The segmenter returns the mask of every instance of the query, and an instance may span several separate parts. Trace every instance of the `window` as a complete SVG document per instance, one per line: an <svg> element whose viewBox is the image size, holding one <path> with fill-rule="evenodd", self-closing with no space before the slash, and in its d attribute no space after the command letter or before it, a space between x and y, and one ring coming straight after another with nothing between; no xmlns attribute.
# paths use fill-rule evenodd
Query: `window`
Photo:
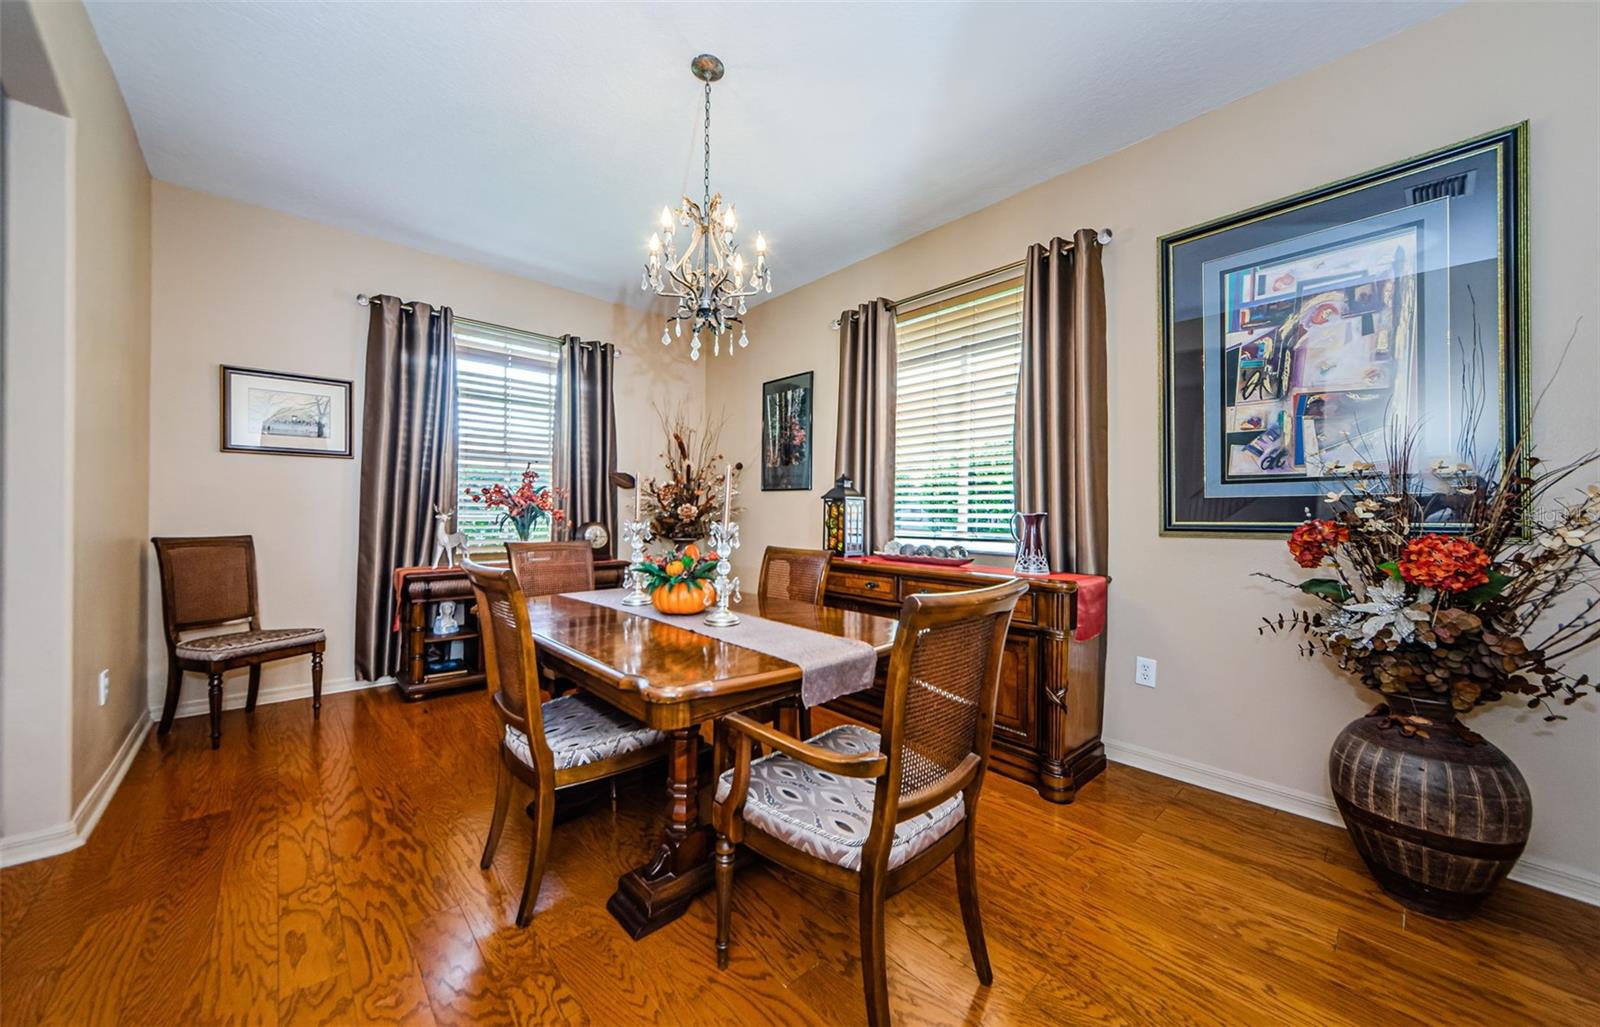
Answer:
<svg viewBox="0 0 1600 1027"><path fill-rule="evenodd" d="M1010 546L1010 517L1015 508L1013 462L1016 394L1021 351L1022 282L1012 275L1002 281L941 298L896 315L897 375L894 532L897 539L955 541L967 544Z"/></svg>
<svg viewBox="0 0 1600 1027"><path fill-rule="evenodd" d="M457 318L455 322L458 416L458 488L480 489L497 481L512 486L530 464L545 484L551 478L559 341L554 338ZM457 501L457 529L466 535L469 549L500 545L508 535L498 525L498 513L460 494ZM548 518L536 530L534 538L549 538Z"/></svg>

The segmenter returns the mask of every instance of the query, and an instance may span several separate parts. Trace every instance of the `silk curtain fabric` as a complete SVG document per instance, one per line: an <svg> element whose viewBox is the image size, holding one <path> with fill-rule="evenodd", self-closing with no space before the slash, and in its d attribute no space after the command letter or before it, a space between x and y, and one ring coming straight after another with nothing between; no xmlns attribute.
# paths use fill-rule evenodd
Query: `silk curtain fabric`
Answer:
<svg viewBox="0 0 1600 1027"><path fill-rule="evenodd" d="M371 301L366 358L357 578L355 668L358 679L372 681L397 671L402 641L391 629L395 600L392 579L395 568L429 564L435 539L434 509L454 511L456 487L456 380L452 310L412 302L408 311L396 296L378 296Z"/></svg>
<svg viewBox="0 0 1600 1027"><path fill-rule="evenodd" d="M893 537L896 364L895 320L892 303L882 297L840 315L840 386L834 474L848 476L866 498L866 551L875 552Z"/></svg>
<svg viewBox="0 0 1600 1027"><path fill-rule="evenodd" d="M1046 545L1051 571L1107 575L1108 538L1106 322L1101 247L1092 228L1077 230L1070 245L1059 238L1029 247L1025 266L1021 364L1018 390L1015 459L1018 511L1046 512Z"/></svg>
<svg viewBox="0 0 1600 1027"><path fill-rule="evenodd" d="M616 489L610 478L616 469L616 432L614 394L615 347L609 344L581 341L575 336L564 336L559 360L552 485L566 490L565 510L568 529L593 520L606 525L613 539L617 538Z"/></svg>

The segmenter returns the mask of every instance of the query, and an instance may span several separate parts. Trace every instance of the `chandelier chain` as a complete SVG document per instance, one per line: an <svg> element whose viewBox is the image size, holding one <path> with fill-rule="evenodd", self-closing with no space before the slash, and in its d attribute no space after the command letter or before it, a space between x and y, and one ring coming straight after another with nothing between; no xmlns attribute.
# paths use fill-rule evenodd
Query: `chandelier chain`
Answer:
<svg viewBox="0 0 1600 1027"><path fill-rule="evenodd" d="M703 168L703 204L709 209L711 195L709 173L711 145L710 140L711 94L711 82L707 80L704 86L704 145Z"/></svg>

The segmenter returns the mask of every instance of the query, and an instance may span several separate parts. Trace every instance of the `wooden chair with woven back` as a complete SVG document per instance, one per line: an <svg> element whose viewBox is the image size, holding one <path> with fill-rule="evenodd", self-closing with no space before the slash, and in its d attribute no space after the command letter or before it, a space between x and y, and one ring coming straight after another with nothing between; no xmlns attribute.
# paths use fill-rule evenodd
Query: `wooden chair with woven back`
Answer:
<svg viewBox="0 0 1600 1027"><path fill-rule="evenodd" d="M828 551L768 546L764 552L758 588L757 615L765 615L774 605L795 602L819 606L823 605L832 555ZM797 697L779 705L793 716L794 737L805 738L811 734L810 710Z"/></svg>
<svg viewBox="0 0 1600 1027"><path fill-rule="evenodd" d="M489 869L504 826L514 780L533 789L533 837L517 919L519 927L531 921L548 855L552 835L556 791L569 786L606 779L664 757L665 736L586 694L576 693L540 702L538 663L524 594L513 571L464 562L475 593L492 701L503 727L497 742L499 764L495 804L480 867Z"/></svg>
<svg viewBox="0 0 1600 1027"><path fill-rule="evenodd" d="M953 857L961 910L972 959L981 984L993 982L982 927L975 876L974 824L989 756L1002 653L1013 608L1028 585L1016 580L967 592L911 595L904 602L887 678L881 735L856 724L843 724L802 742L738 714L718 721L719 766L732 766L718 777L714 810L718 966L727 967L735 844L740 844L789 870L858 893L863 977L869 1024L889 1024L884 928L885 900ZM752 761L753 743L771 748L770 754Z"/></svg>
<svg viewBox="0 0 1600 1027"><path fill-rule="evenodd" d="M220 746L223 675L232 669L249 668L246 712L253 711L258 699L262 663L310 655L314 718L319 716L326 633L320 628L263 629L260 622L255 555L252 536L153 538L161 583L164 630L169 656L168 680L158 735L167 735L174 720L184 671L207 674L211 748ZM241 624L242 630L185 638L184 633Z"/></svg>
<svg viewBox="0 0 1600 1027"><path fill-rule="evenodd" d="M554 542L507 542L505 546L509 565L524 595L530 597L591 590L595 589L594 550L587 542L580 541ZM541 668L543 690L553 695L572 690L577 686L547 669Z"/></svg>

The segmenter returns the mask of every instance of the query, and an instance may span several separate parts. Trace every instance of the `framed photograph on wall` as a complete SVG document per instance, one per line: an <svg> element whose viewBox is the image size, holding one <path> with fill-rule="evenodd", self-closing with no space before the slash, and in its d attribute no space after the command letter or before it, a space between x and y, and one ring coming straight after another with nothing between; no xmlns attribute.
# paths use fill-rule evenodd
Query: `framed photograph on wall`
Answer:
<svg viewBox="0 0 1600 1027"><path fill-rule="evenodd" d="M763 383L762 444L761 487L763 491L808 490L812 489L812 416L813 372L805 372Z"/></svg>
<svg viewBox="0 0 1600 1027"><path fill-rule="evenodd" d="M1324 496L1364 465L1386 469L1392 442L1413 435L1410 470L1416 475L1423 517L1445 531L1455 522L1449 480L1428 474L1429 467L1496 467L1527 432L1527 128L1525 123L1160 238L1162 534L1276 535L1326 511Z"/></svg>
<svg viewBox="0 0 1600 1027"><path fill-rule="evenodd" d="M222 451L352 458L353 385L351 381L222 365L221 370L221 445Z"/></svg>

